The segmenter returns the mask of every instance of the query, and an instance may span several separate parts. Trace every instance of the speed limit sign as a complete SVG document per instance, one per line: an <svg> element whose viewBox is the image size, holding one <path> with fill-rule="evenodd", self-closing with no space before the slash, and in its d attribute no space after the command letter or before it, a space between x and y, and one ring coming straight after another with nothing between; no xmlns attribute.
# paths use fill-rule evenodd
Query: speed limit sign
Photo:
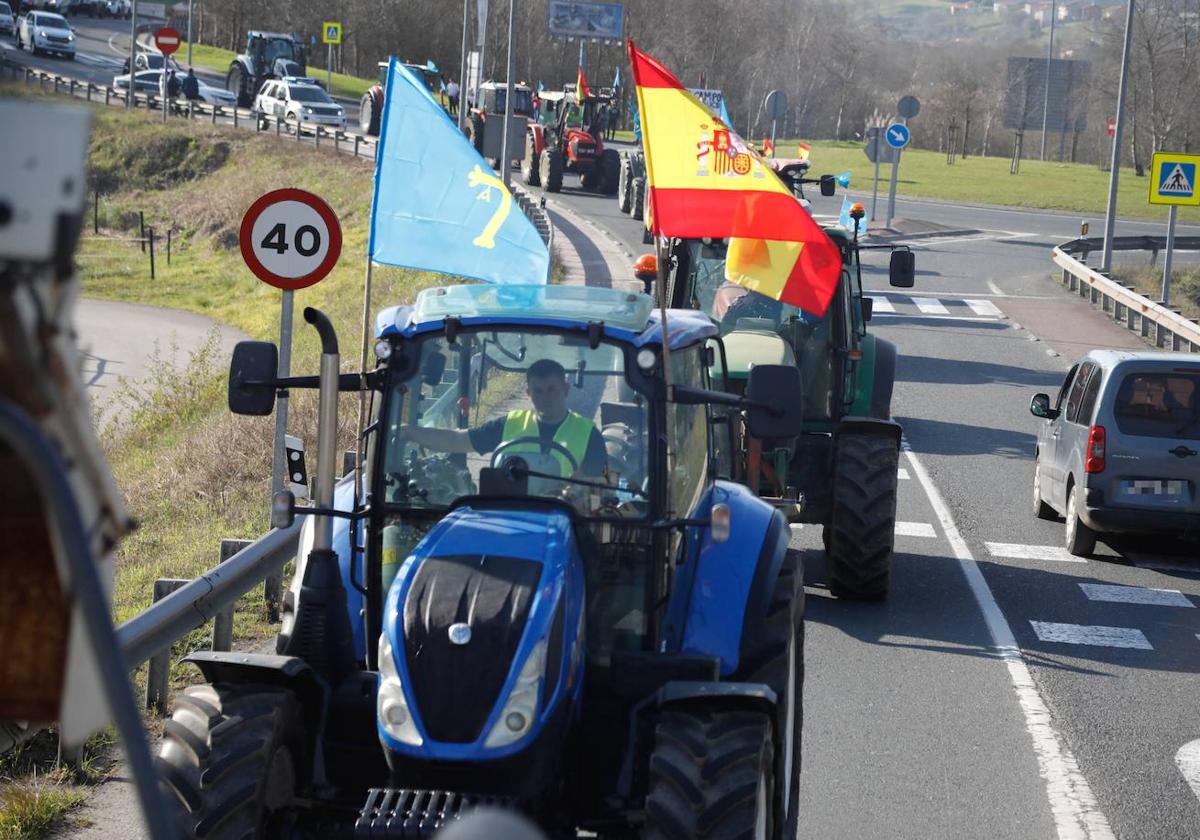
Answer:
<svg viewBox="0 0 1200 840"><path fill-rule="evenodd" d="M323 199L304 190L287 188L269 192L255 201L244 215L240 230L240 246L243 259L254 274L265 283L284 290L297 290L313 285L323 279L332 270L340 255L342 237L339 223L333 211Z"/></svg>

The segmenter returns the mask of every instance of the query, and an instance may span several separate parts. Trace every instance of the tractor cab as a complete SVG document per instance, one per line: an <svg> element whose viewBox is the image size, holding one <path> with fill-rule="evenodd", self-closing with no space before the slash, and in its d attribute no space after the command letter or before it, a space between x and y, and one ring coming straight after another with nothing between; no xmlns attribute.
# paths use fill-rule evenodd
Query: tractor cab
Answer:
<svg viewBox="0 0 1200 840"><path fill-rule="evenodd" d="M503 116L506 107L507 87L504 82L487 82L480 86L479 101L473 111L484 115ZM516 84L513 88L514 94L512 115L533 118L535 113L533 103L533 90L525 84Z"/></svg>
<svg viewBox="0 0 1200 840"><path fill-rule="evenodd" d="M469 285L427 289L411 304L384 309L375 319L373 370L341 375L336 332L322 312L304 310L322 341L315 508L298 507L288 491L276 493L273 522L279 528L304 515L294 579L285 598L276 655L193 653L208 684L187 688L164 737L162 778L178 792L186 829L225 821L265 838L304 836L428 837L465 810L483 804L520 810L553 836L586 831L605 835L794 837L798 824L804 574L780 511L718 473L733 443L726 409L744 409L748 434L766 439L796 435L801 420L790 397L800 387L794 366L759 364L751 372L744 397L711 387L714 358L724 354L716 325L699 311L657 309L648 294L575 286ZM229 400L234 413L267 414L279 388L313 387L312 377L277 378L275 346L243 341L230 365ZM339 390L365 400L367 419L354 469L335 485L332 471ZM229 814L226 788L192 781L221 779L231 765L251 783ZM677 806L680 783L724 807L708 817ZM180 733L220 747L200 752L178 748Z"/></svg>
<svg viewBox="0 0 1200 840"><path fill-rule="evenodd" d="M306 64L305 48L290 35L275 33L252 31L248 34L246 53L253 61L255 73L262 76L304 76Z"/></svg>

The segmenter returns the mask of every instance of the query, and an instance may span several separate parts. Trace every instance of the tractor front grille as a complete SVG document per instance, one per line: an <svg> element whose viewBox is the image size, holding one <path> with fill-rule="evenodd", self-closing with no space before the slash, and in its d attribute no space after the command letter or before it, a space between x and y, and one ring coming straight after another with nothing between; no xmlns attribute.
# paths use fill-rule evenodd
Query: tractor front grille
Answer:
<svg viewBox="0 0 1200 840"><path fill-rule="evenodd" d="M414 840L431 837L442 826L481 806L507 808L513 807L514 799L503 797L449 792L375 788L370 790L354 827L354 836L376 840Z"/></svg>

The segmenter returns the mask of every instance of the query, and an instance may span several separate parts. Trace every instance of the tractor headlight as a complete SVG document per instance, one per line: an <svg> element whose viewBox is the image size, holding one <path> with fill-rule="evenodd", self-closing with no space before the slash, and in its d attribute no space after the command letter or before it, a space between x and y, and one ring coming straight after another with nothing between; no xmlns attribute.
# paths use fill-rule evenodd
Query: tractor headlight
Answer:
<svg viewBox="0 0 1200 840"><path fill-rule="evenodd" d="M393 650L385 632L380 637L378 656L379 664L379 686L377 700L377 718L386 732L401 743L412 746L421 746L423 740L416 727L409 709L393 656Z"/></svg>
<svg viewBox="0 0 1200 840"><path fill-rule="evenodd" d="M487 748L503 747L513 743L526 735L531 729L539 708L539 697L544 679L546 664L547 643L543 638L534 647L521 670L515 685L485 742Z"/></svg>

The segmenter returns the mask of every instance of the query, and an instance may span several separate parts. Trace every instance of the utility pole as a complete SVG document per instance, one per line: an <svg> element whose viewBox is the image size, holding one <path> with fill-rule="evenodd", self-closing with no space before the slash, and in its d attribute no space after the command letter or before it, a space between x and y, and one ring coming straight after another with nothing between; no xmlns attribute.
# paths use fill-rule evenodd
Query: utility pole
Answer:
<svg viewBox="0 0 1200 840"><path fill-rule="evenodd" d="M515 63L514 47L515 41L515 12L516 0L510 0L508 32L508 45L505 107L501 148L500 170L501 178L506 188L510 185L512 154L509 148L509 130L512 119L513 107Z"/></svg>
<svg viewBox="0 0 1200 840"><path fill-rule="evenodd" d="M459 79L459 103L457 117L458 128L462 130L464 126L464 115L466 111L467 85L468 43L469 13L469 0L463 0L463 24L462 49Z"/></svg>
<svg viewBox="0 0 1200 840"><path fill-rule="evenodd" d="M1109 189L1105 222L1104 244L1099 272L1107 275L1111 270L1112 252L1117 196L1124 116L1123 108L1128 77L1128 67L1134 21L1134 0L1128 0L1127 13L1117 100L1116 121L1114 133Z"/></svg>
<svg viewBox="0 0 1200 840"><path fill-rule="evenodd" d="M134 102L136 69L135 64L137 23L138 17L137 0L132 0L131 9L131 20L128 81L126 108L133 108Z"/></svg>
<svg viewBox="0 0 1200 840"><path fill-rule="evenodd" d="M1056 18L1056 0L1051 0L1051 18L1048 51L1047 55L1042 130L1040 158L1043 162L1046 158L1046 139L1048 124L1048 112L1050 92L1050 85L1054 43L1054 33Z"/></svg>

